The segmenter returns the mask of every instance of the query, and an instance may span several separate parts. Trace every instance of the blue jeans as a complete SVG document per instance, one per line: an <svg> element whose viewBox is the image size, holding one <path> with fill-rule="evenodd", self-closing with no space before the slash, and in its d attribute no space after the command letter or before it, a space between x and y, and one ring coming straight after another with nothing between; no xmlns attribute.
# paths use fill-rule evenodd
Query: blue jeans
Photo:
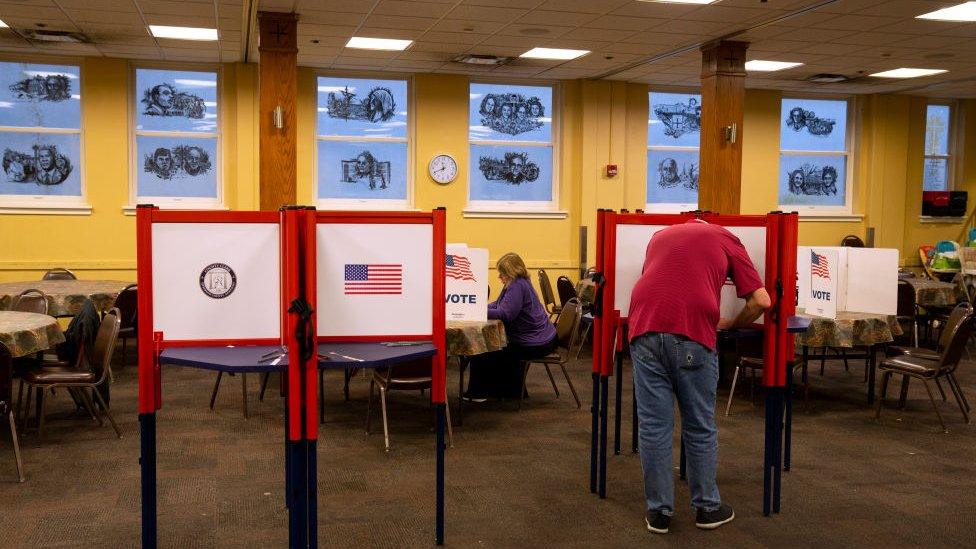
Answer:
<svg viewBox="0 0 976 549"><path fill-rule="evenodd" d="M647 510L672 515L674 510L674 488L672 446L674 423L674 401L676 397L681 415L681 431L685 444L687 474L692 506L710 511L717 510L721 502L716 482L718 443L714 413L718 378L718 358L716 353L696 342L673 334L651 332L634 339L631 344L637 411L639 422L639 445L643 474Z"/></svg>

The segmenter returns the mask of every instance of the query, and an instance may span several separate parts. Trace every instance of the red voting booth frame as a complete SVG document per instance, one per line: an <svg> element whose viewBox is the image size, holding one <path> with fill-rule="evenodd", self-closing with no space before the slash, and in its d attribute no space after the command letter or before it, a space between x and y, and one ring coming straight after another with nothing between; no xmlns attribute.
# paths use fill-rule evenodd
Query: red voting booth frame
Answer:
<svg viewBox="0 0 976 549"><path fill-rule="evenodd" d="M433 362L433 389L431 394L437 413L436 458L436 543L442 546L444 537L444 456L446 356L444 295L445 283L446 211L442 208L428 212L316 212L314 208L288 207L276 212L162 211L152 205L140 205L137 210L137 228L138 336L140 449L142 500L142 547L153 548L157 546L156 412L162 408L160 354L166 347L248 345L284 345L288 350L288 369L285 377L286 413L286 499L289 509L289 547L317 547L316 444L318 433L318 359L314 347L303 355L303 334L310 341L388 341L392 339L431 340L437 349ZM152 226L160 223L264 223L280 225L281 311L281 337L272 339L231 339L167 340L164 333L155 331L153 323ZM432 333L420 336L374 335L357 337L317 338L314 309L302 316L300 304L313 306L316 302L316 224L338 223L429 224L433 226Z"/></svg>
<svg viewBox="0 0 976 549"><path fill-rule="evenodd" d="M696 218L718 225L729 227L765 227L766 248L764 284L771 297L772 307L765 313L762 326L764 363L777 366L764 368L762 381L767 390L765 437L763 514L780 511L780 480L785 448L787 464L791 438L791 405L792 371L787 365L794 355L794 341L792 335L787 333L787 321L795 312L797 228L798 214L774 212L767 215L725 215L702 212L671 214L618 213L611 210L599 210L597 214L596 269L599 280L593 315L593 405L591 409L591 440L590 491L606 498L606 478L609 404L609 378L617 366L616 425L619 434L621 387L620 374L627 337L627 319L614 307L616 286L617 227L623 225L645 225L666 226L684 223ZM645 250L632 250L643 255Z"/></svg>

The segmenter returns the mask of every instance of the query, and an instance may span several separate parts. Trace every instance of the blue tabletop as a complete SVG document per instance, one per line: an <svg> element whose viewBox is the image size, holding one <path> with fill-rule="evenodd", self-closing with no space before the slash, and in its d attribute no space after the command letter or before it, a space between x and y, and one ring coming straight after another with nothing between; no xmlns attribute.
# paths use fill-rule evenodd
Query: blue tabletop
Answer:
<svg viewBox="0 0 976 549"><path fill-rule="evenodd" d="M278 350L277 346L218 346L216 347L174 347L165 349L160 356L160 364L178 365L212 370L238 373L283 371L288 365L287 355L263 361L261 359ZM341 343L322 343L318 345L319 367L324 369L365 368L385 368L397 363L432 357L437 351L431 342L420 342L399 346L389 346L382 343Z"/></svg>
<svg viewBox="0 0 976 549"><path fill-rule="evenodd" d="M744 329L720 330L718 334L720 338L733 339L739 339L759 337L763 334L761 328L742 328ZM787 333L802 333L807 331L812 321L809 317L796 316L792 316L788 318L787 329Z"/></svg>

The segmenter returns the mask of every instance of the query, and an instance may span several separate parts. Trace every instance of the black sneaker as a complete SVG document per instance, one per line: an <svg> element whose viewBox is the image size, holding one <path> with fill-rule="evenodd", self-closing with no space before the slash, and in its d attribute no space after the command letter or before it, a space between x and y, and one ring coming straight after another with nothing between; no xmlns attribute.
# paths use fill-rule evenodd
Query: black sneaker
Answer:
<svg viewBox="0 0 976 549"><path fill-rule="evenodd" d="M664 534L668 533L671 519L671 516L665 514L659 511L648 511L645 520L648 530L654 533L660 534Z"/></svg>
<svg viewBox="0 0 976 549"><path fill-rule="evenodd" d="M719 508L713 511L706 511L700 507L697 511L696 522L696 526L701 529L712 530L732 521L735 517L734 511L730 505L722 503Z"/></svg>

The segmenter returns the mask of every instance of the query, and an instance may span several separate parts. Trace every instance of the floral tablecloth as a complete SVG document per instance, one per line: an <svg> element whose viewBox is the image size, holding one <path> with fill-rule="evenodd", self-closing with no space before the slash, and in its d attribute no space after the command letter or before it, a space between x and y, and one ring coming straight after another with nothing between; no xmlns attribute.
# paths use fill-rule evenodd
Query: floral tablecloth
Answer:
<svg viewBox="0 0 976 549"><path fill-rule="evenodd" d="M489 320L484 322L476 321L447 321L446 328L447 356L470 356L503 349L507 344L507 338L504 325L500 320Z"/></svg>
<svg viewBox="0 0 976 549"><path fill-rule="evenodd" d="M796 335L796 346L851 348L857 346L867 346L892 342L894 337L903 333L895 315L882 315L856 312L838 311L836 320L804 314L803 309L798 309L796 315L812 319L808 330Z"/></svg>
<svg viewBox="0 0 976 549"><path fill-rule="evenodd" d="M9 310L14 297L27 289L38 289L47 295L49 308L47 313L52 316L74 316L80 309L85 300L91 298L97 310L104 312L110 309L116 297L130 282L110 280L36 280L31 281L0 283L0 310Z"/></svg>
<svg viewBox="0 0 976 549"><path fill-rule="evenodd" d="M40 314L9 311L0 311L0 343L7 347L13 358L25 356L51 348L65 340L64 336L57 319L51 316Z"/></svg>

